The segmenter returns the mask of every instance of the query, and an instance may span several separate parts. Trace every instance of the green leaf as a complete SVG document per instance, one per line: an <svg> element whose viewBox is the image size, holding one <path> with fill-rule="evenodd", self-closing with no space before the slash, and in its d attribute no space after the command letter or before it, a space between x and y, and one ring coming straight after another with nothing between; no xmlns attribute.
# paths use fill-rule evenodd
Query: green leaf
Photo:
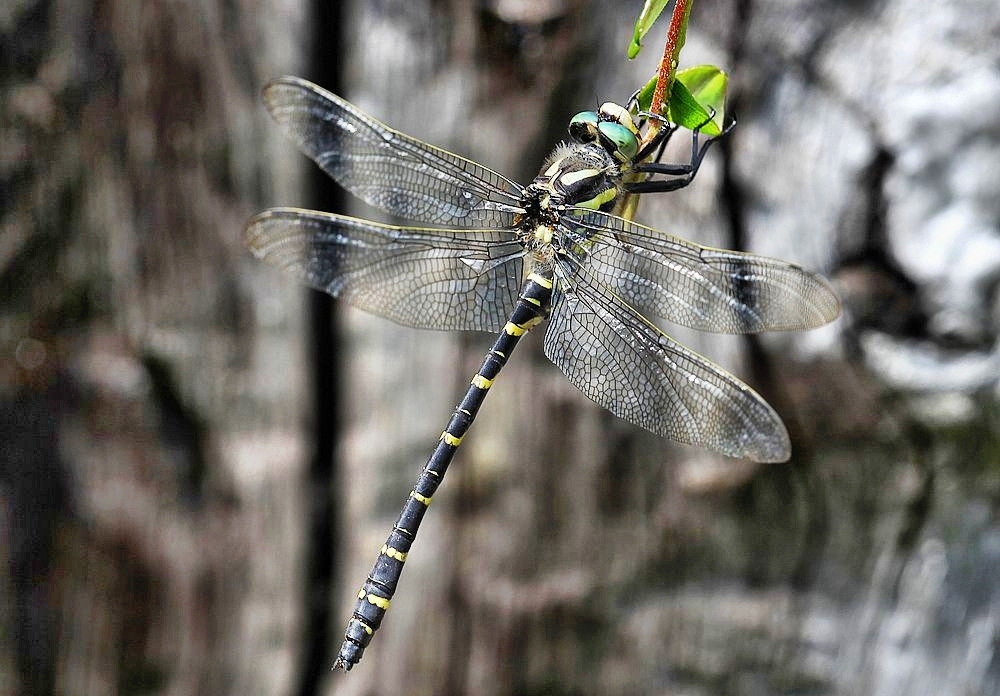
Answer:
<svg viewBox="0 0 1000 696"><path fill-rule="evenodd" d="M668 4L669 0L646 0L643 8L635 23L633 36L628 47L627 54L630 60L635 58L641 50L641 42L659 16Z"/></svg>
<svg viewBox="0 0 1000 696"><path fill-rule="evenodd" d="M710 136L720 134L723 121L728 80L727 74L715 66L703 65L686 69L678 72L670 95L669 106L671 120L685 128L693 129L701 127L701 131Z"/></svg>
<svg viewBox="0 0 1000 696"><path fill-rule="evenodd" d="M704 106L716 110L720 116L724 109L728 84L728 75L716 66L710 65L700 65L684 69L677 73L676 79L682 82L697 101Z"/></svg>

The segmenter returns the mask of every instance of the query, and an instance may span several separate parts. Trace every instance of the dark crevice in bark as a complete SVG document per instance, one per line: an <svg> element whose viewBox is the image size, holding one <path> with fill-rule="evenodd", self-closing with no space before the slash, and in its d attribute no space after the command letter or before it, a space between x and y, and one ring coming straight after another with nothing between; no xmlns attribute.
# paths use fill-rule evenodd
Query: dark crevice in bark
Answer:
<svg viewBox="0 0 1000 696"><path fill-rule="evenodd" d="M804 589L814 585L819 566L818 559L824 551L830 533L828 509L822 487L807 464L813 459L811 443L803 437L798 422L789 415L795 413L780 382L781 378L756 335L746 335L744 339L748 360L751 382L783 418L793 445L793 458L783 471L790 493L802 496L807 518L801 525L800 553L789 574L788 580L795 588ZM722 157L721 198L729 234L728 243L732 249L745 249L747 240L746 203L745 193L734 172L734 137L740 137L738 124L732 135L721 140L720 147ZM745 41L745 27L750 25L754 9L753 0L740 0L735 4L730 35L729 54L732 66L743 64L748 48ZM735 116L739 111L741 96L737 93L730 96L727 110Z"/></svg>
<svg viewBox="0 0 1000 696"><path fill-rule="evenodd" d="M935 473L929 455L934 449L934 436L926 427L909 419L905 426L906 440L912 448L913 463L921 475L920 486L909 499L903 509L901 525L895 539L896 549L896 571L892 586L892 604L898 604L903 575L918 545L921 535L931 516L936 482Z"/></svg>
<svg viewBox="0 0 1000 696"><path fill-rule="evenodd" d="M845 333L851 355L858 355L860 351L857 340L862 329L871 329L898 336L915 337L926 336L927 317L919 305L917 284L909 278L890 253L885 216L887 205L884 195L885 182L895 163L895 157L891 151L883 147L877 150L871 162L861 174L857 189L865 199L862 204L863 218L861 222L863 234L857 248L841 253L842 258L837 271L843 290L842 299L852 321Z"/></svg>
<svg viewBox="0 0 1000 696"><path fill-rule="evenodd" d="M60 420L79 407L76 385L65 375L60 375L49 388L37 391L22 388L13 395L0 394L0 419L4 432L3 455L0 459L0 505L2 509L12 596L4 606L14 614L11 634L7 641L13 648L15 670L23 696L44 696L55 693L55 675L59 638L59 616L51 609L57 588L53 575L58 535L66 520L76 516L69 467L63 458L64 446L60 440Z"/></svg>
<svg viewBox="0 0 1000 696"><path fill-rule="evenodd" d="M747 240L745 212L746 205L744 191L733 170L733 139L739 137L739 124L733 132L719 141L719 145L722 173L720 187L720 196L725 221L728 232L727 246L734 249L744 249ZM759 341L752 335L747 335L745 339L750 368L755 384L774 385L774 375ZM736 11L734 15L734 30L729 33L732 39L729 51L734 65L738 63L745 50L740 28L749 23L752 10L752 2L746 0L736 4ZM739 108L740 96L736 94L731 96L727 109L731 114L735 114Z"/></svg>
<svg viewBox="0 0 1000 696"><path fill-rule="evenodd" d="M331 634L331 598L334 594L334 570L340 559L335 541L339 538L339 516L333 505L332 487L338 468L335 458L339 431L340 353L341 338L336 328L335 305L331 297L322 293L310 291L308 307L309 353L308 377L313 389L312 422L313 453L307 475L307 493L310 505L306 527L304 591L305 611L301 670L297 696L312 696L321 693L324 679L329 672L335 653L339 648L338 633ZM310 77L327 89L340 93L342 51L347 39L341 33L345 25L341 3L318 1L312 5L312 49L309 58ZM307 187L307 198L313 208L330 211L342 210L345 206L345 194L319 168L311 167Z"/></svg>
<svg viewBox="0 0 1000 696"><path fill-rule="evenodd" d="M864 239L862 248L858 252L863 259L871 255L885 256L888 243L886 233L886 205L884 197L884 183L895 162L895 156L883 146L876 151L875 156L864 173L859 188L867 194L866 217L864 223Z"/></svg>
<svg viewBox="0 0 1000 696"><path fill-rule="evenodd" d="M183 402L170 365L164 360L147 353L141 360L150 380L152 402L156 404L158 419L157 428L160 442L167 450L175 455L177 495L179 500L195 509L200 508L205 491L203 487L207 471L206 457L203 445L205 438L205 427L197 412Z"/></svg>
<svg viewBox="0 0 1000 696"><path fill-rule="evenodd" d="M319 693L323 678L332 664L331 649L336 649L330 634L330 599L333 593L333 570L338 558L334 544L337 537L337 516L333 508L331 487L336 469L334 457L336 451L339 368L339 358L334 331L334 308L330 297L311 291L309 299L309 374L313 387L313 452L307 475L307 490L306 557L304 599L306 605L301 676L298 692L299 696L312 696Z"/></svg>
<svg viewBox="0 0 1000 696"><path fill-rule="evenodd" d="M935 485L935 478L933 470L928 469L923 472L920 489L917 493L908 503L905 509L904 523L897 536L896 544L901 553L909 555L912 551L930 515Z"/></svg>

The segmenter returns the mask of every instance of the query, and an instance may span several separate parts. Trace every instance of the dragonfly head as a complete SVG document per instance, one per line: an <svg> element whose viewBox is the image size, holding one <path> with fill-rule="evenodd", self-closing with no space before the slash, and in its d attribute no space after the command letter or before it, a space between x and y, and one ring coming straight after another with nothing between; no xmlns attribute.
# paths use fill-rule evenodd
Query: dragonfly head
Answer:
<svg viewBox="0 0 1000 696"><path fill-rule="evenodd" d="M630 161L637 154L639 145L639 133L627 109L615 103L607 102L596 112L592 111L580 112L571 119L569 126L569 133L574 140L581 143L597 142L616 160L622 163Z"/></svg>

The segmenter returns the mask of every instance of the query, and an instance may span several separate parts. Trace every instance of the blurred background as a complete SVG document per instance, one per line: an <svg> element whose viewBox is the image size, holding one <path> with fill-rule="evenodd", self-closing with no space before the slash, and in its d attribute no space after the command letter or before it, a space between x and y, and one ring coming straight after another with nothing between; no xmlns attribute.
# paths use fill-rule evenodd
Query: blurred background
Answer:
<svg viewBox="0 0 1000 696"><path fill-rule="evenodd" d="M845 301L843 318L811 333L733 338L667 330L746 379L776 407L792 433L793 457L787 464L756 466L666 442L616 419L580 395L541 354L542 329L528 336L491 394L425 522L387 619L361 663L348 675L329 672L356 594L421 466L492 338L408 330L330 302L253 260L241 245L241 230L250 214L269 205L354 206L284 139L258 103L259 89L271 77L292 72L332 88L398 129L528 182L574 113L629 96L654 70L666 25L653 32L637 62L623 59L639 3L584 0L349 0L333 3L292 0L6 0L0 10L0 557L0 694L436 694L685 694L1000 694L1000 393L1000 13L994 0L925 3L914 0L697 0L681 65L712 63L730 71L735 132L710 153L693 187L643 199L639 220L697 242L781 256L828 275Z"/></svg>

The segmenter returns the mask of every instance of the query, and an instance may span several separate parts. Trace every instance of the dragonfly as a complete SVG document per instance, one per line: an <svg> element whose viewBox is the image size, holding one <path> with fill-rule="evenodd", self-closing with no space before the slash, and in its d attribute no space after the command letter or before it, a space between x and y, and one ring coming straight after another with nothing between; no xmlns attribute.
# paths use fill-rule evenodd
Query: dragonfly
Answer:
<svg viewBox="0 0 1000 696"><path fill-rule="evenodd" d="M493 383L522 336L547 318L543 352L582 393L620 418L663 437L756 462L779 462L790 458L790 440L780 417L759 394L728 372L666 335L649 316L701 330L737 334L814 328L832 321L840 313L840 302L824 277L785 261L747 253L707 248L616 216L628 195L672 191L691 184L713 137L700 142L698 130L693 131L690 161L678 165L660 162L664 145L676 128L667 122L645 143L630 109L610 102L571 118L568 141L555 148L526 187L487 167L394 130L343 99L301 78L284 77L267 84L262 98L272 117L303 153L345 189L378 210L423 226L400 226L326 212L280 207L256 214L245 227L245 243L256 257L362 310L413 328L494 332L496 338L438 440L358 595L334 668L348 671L359 661L385 616L424 514Z"/></svg>

